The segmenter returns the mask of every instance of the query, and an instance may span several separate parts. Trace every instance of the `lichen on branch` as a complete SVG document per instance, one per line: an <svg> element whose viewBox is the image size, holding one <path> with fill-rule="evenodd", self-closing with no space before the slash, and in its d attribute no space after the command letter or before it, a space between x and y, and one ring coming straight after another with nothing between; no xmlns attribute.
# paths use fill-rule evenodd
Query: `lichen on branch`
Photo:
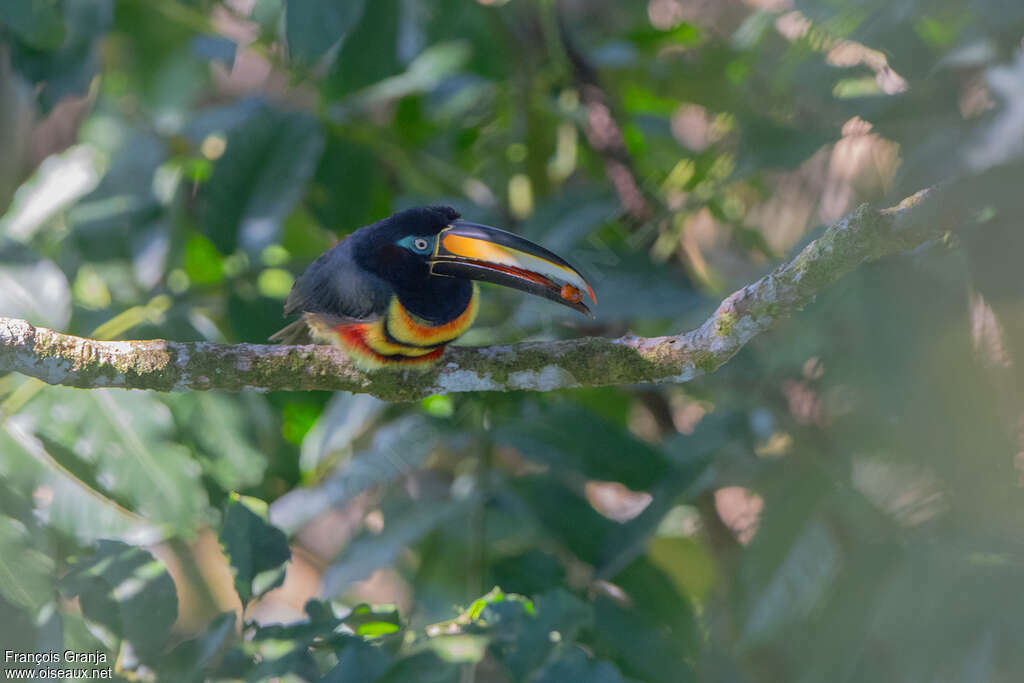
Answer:
<svg viewBox="0 0 1024 683"><path fill-rule="evenodd" d="M133 341L99 341L63 334L16 319L0 318L0 371L19 372L49 383L85 388L118 387L164 391L211 390L346 390L396 401L413 400L437 393L474 391L549 390L574 387L650 383L680 383L717 370L754 337L813 301L817 294L862 263L910 249L939 236L956 225L959 212L941 209L939 190L921 191L895 207L879 211L864 205L831 226L790 261L726 298L700 327L684 334L654 338L628 336L616 339L590 337L567 341L524 343L506 346L449 348L436 366L427 370L359 371L340 350L327 346L222 345L201 342L185 343L161 340Z"/></svg>

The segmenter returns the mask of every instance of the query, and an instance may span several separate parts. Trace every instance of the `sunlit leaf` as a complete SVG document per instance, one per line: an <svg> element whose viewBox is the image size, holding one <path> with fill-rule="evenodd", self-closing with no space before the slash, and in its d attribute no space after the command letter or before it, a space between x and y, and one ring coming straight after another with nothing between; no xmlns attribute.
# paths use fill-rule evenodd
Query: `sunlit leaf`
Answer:
<svg viewBox="0 0 1024 683"><path fill-rule="evenodd" d="M82 543L89 543L103 537L152 542L160 536L158 529L79 479L64 467L48 452L45 444L31 434L25 420L7 419L0 434L0 470L7 484L27 497L34 496L44 522Z"/></svg>
<svg viewBox="0 0 1024 683"><path fill-rule="evenodd" d="M201 471L183 446L172 442L173 434L170 411L154 395L111 389L84 391L61 387L47 387L23 410L21 416L43 438L63 446L64 450L54 450L52 456L64 458L66 466L89 474L102 492L108 492L121 501L131 501L133 508L153 524L163 524L182 531L191 530L205 508L206 494L197 484Z"/></svg>
<svg viewBox="0 0 1024 683"><path fill-rule="evenodd" d="M376 432L369 448L343 459L336 471L320 486L297 489L274 502L271 509L272 519L286 530L294 529L328 507L342 505L368 489L391 481L422 464L438 443L440 435L435 425L422 415L410 415L394 421ZM350 421L347 416L370 418L384 407L376 398L337 398L309 437L309 451L304 441L303 453L317 453L315 460L334 454L347 455L349 441L365 426L354 419Z"/></svg>

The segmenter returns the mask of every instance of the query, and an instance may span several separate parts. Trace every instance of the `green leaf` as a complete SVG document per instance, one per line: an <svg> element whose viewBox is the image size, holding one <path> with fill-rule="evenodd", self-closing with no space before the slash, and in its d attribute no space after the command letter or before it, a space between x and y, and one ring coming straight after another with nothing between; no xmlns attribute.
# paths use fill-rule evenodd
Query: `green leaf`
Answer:
<svg viewBox="0 0 1024 683"><path fill-rule="evenodd" d="M321 464L351 452L353 441L370 428L387 403L369 395L344 392L337 392L331 398L328 404L320 414L314 426L303 437L300 459L300 467L303 473L314 473Z"/></svg>
<svg viewBox="0 0 1024 683"><path fill-rule="evenodd" d="M748 645L754 645L770 637L782 627L808 615L822 600L825 593L836 579L840 570L840 547L830 530L821 520L811 520L786 553L767 583L759 587L743 629L742 642Z"/></svg>
<svg viewBox="0 0 1024 683"><path fill-rule="evenodd" d="M211 241L203 235L194 234L190 237L185 245L184 264L185 272L191 283L198 285L207 285L219 283L224 277L223 257Z"/></svg>
<svg viewBox="0 0 1024 683"><path fill-rule="evenodd" d="M266 640L291 641L312 644L316 641L323 643L337 641L343 644L349 641L350 635L338 632L338 627L342 624L342 620L335 616L333 609L328 602L312 599L307 601L305 608L308 619L304 621L298 621L288 624L272 624L259 627L252 635L252 641Z"/></svg>
<svg viewBox="0 0 1024 683"><path fill-rule="evenodd" d="M449 43L435 45L426 49L412 61L404 72L381 81L362 90L352 98L353 103L364 107L368 107L416 94L433 91L445 79L456 74L468 60L470 54L468 45L463 41L454 41Z"/></svg>
<svg viewBox="0 0 1024 683"><path fill-rule="evenodd" d="M736 173L744 175L750 170L771 169L791 169L800 165L824 145L834 141L838 137L834 132L824 128L803 127L799 128L780 125L770 120L761 118L753 118L739 121L742 134Z"/></svg>
<svg viewBox="0 0 1024 683"><path fill-rule="evenodd" d="M716 569L709 551L703 544L692 538L659 536L651 540L648 553L651 562L669 577L680 591L698 603L704 601L715 581Z"/></svg>
<svg viewBox="0 0 1024 683"><path fill-rule="evenodd" d="M559 587L539 595L532 603L519 596L512 595L510 600L489 603L481 610L478 621L474 626L482 630L494 639L491 649L493 656L505 666L513 679L524 680L562 649L574 643L581 629L591 626L593 618L591 606Z"/></svg>
<svg viewBox="0 0 1024 683"><path fill-rule="evenodd" d="M337 665L324 676L323 683L372 683L380 678L390 666L391 658L383 648L364 641L352 639L339 654Z"/></svg>
<svg viewBox="0 0 1024 683"><path fill-rule="evenodd" d="M577 472L588 479L620 482L633 489L645 489L661 479L671 467L667 458L655 448L633 437L626 431L573 404L561 403L544 406L542 415L507 422L495 430L496 442L514 447L527 458L541 462L555 469Z"/></svg>
<svg viewBox="0 0 1024 683"><path fill-rule="evenodd" d="M354 142L343 137L335 130L330 130L326 146L316 171L309 195L309 205L312 212L322 225L335 233L344 234L372 221L375 192L380 192L382 178L379 158L370 146ZM339 192L337 188L345 188L345 192Z"/></svg>
<svg viewBox="0 0 1024 683"><path fill-rule="evenodd" d="M472 620L478 619L485 608L490 604L504 601L506 596L500 588L496 586L489 592L480 598L476 599L464 613L466 617Z"/></svg>
<svg viewBox="0 0 1024 683"><path fill-rule="evenodd" d="M316 64L332 47L339 46L362 16L365 0L347 0L343 2L324 2L320 0L289 0L286 7L285 28L289 54L293 59L310 64Z"/></svg>
<svg viewBox="0 0 1024 683"><path fill-rule="evenodd" d="M459 683L459 672L465 669L462 665L444 660L435 652L430 649L402 658L395 662L385 675L377 679L376 683Z"/></svg>
<svg viewBox="0 0 1024 683"><path fill-rule="evenodd" d="M652 537L665 516L681 496L694 496L707 486L706 473L714 458L731 441L736 419L732 416L711 415L702 419L692 435L677 434L662 445L662 449L677 462L675 468L663 477L651 491L653 499L641 513L625 523L611 529L601 555L598 571L600 578L611 578L634 559L645 552ZM741 445L742 452L750 452Z"/></svg>
<svg viewBox="0 0 1024 683"><path fill-rule="evenodd" d="M60 582L61 591L69 598L78 596L83 614L87 619L103 626L119 637L128 640L142 661L153 661L163 649L178 614L177 594L174 583L164 565L145 550L116 541L103 540L99 542L94 553L73 564L71 570Z"/></svg>
<svg viewBox="0 0 1024 683"><path fill-rule="evenodd" d="M279 649L276 645L259 654L259 662L247 676L245 680L254 682L259 681L276 680L282 677L297 677L301 680L311 681L319 679L320 673L316 661L309 650L305 647L296 647L279 654Z"/></svg>
<svg viewBox="0 0 1024 683"><path fill-rule="evenodd" d="M271 244L279 241L281 225L301 196L318 163L325 142L319 123L310 116L295 112L281 112L264 106L243 123L230 131L225 152L216 163L212 177L203 187L203 229L222 254L230 254L240 247L253 255Z"/></svg>
<svg viewBox="0 0 1024 683"><path fill-rule="evenodd" d="M367 638L385 635L389 635L400 631L400 626L389 622L381 621L374 621L361 624L355 629L356 635Z"/></svg>
<svg viewBox="0 0 1024 683"><path fill-rule="evenodd" d="M544 533L560 542L581 560L593 564L597 562L608 537L617 524L600 515L576 492L550 477L529 477L515 483L514 489L527 504L526 509L539 521Z"/></svg>
<svg viewBox="0 0 1024 683"><path fill-rule="evenodd" d="M376 569L391 565L404 548L420 539L439 525L467 512L471 505L472 499L453 501L418 501L414 504L384 510L384 528L379 534L363 533L350 543L336 562L326 571L323 581L323 594L329 596L335 595L343 591L353 582L365 578Z"/></svg>
<svg viewBox="0 0 1024 683"><path fill-rule="evenodd" d="M324 84L323 95L328 101L337 99L401 71L402 67L398 60L398 22L401 14L398 0L375 0L366 4L358 24L349 34Z"/></svg>
<svg viewBox="0 0 1024 683"><path fill-rule="evenodd" d="M98 43L109 27L113 18L113 0L63 0L57 5L50 0L27 0L32 8L31 14L24 14L25 0L1 3L8 11L19 16L15 19L33 40L46 45L21 44L16 41L11 47L11 63L36 89L37 102L44 113L49 111L69 94L85 94L99 67ZM60 14L62 29L59 34L51 23L52 16L48 7L54 7Z"/></svg>
<svg viewBox="0 0 1024 683"><path fill-rule="evenodd" d="M234 611L222 613L212 620L202 633L177 645L173 650L163 656L157 669L162 679L171 680L198 680L204 678L203 674L211 669L237 639L236 630L237 616Z"/></svg>
<svg viewBox="0 0 1024 683"><path fill-rule="evenodd" d="M64 40L65 30L61 4L58 0L13 0L0 4L0 29L7 27L19 40L37 50L50 50L60 47Z"/></svg>
<svg viewBox="0 0 1024 683"><path fill-rule="evenodd" d="M266 521L266 502L233 494L227 505L220 534L220 540L233 568L235 587L244 604L283 583L285 573L285 564L291 557L291 551L284 533Z"/></svg>
<svg viewBox="0 0 1024 683"><path fill-rule="evenodd" d="M12 490L28 498L36 497L39 510L45 514L45 523L85 545L104 537L153 541L159 537L158 529L78 478L56 460L43 442L26 430L26 420L8 420L2 422L0 433L0 475ZM59 411L54 419L60 417Z"/></svg>
<svg viewBox="0 0 1024 683"><path fill-rule="evenodd" d="M423 415L406 415L387 424L377 430L369 447L341 461L335 473L322 484L316 487L296 489L275 501L272 507L272 519L290 533L330 507L343 505L365 491L389 482L422 465L439 442L440 434L435 424ZM365 414L368 418L381 410L383 404L375 399L346 399L335 401L317 426L310 434L310 448L331 452L338 450L343 457L350 441L363 427L343 417L346 406L350 406L353 415ZM307 451L305 442L303 446L304 456Z"/></svg>
<svg viewBox="0 0 1024 683"><path fill-rule="evenodd" d="M692 606L667 577L642 557L635 561L615 578L615 584L625 597L625 601L602 596L594 602L594 654L613 661L627 675L647 681L682 683L696 679L689 663L698 652L699 632Z"/></svg>
<svg viewBox="0 0 1024 683"><path fill-rule="evenodd" d="M183 441L193 442L203 471L225 490L236 490L256 485L263 479L269 457L261 450L261 436L265 438L273 422L265 397L255 395L230 397L225 395L206 392L193 392L186 394L167 394L162 398L170 407Z"/></svg>
<svg viewBox="0 0 1024 683"><path fill-rule="evenodd" d="M54 596L53 579L54 564L52 558L33 547L29 534L24 524L19 521L6 516L0 516L0 593L12 603L26 610L30 617L34 617L42 607L52 601Z"/></svg>
<svg viewBox="0 0 1024 683"><path fill-rule="evenodd" d="M426 639L415 649L433 651L442 661L454 663L478 663L484 658L489 640L488 636L463 634L447 635L443 634Z"/></svg>
<svg viewBox="0 0 1024 683"><path fill-rule="evenodd" d="M176 436L170 411L154 394L114 389L81 390L63 387L47 387L24 408L19 416L34 426L36 434L47 442L59 445L62 449L52 449L52 457L62 457L64 466L89 480L103 494L130 505L132 510L154 524L162 524L182 532L190 532L206 509L206 495L200 484L200 468L189 456L188 449L172 441ZM54 497L54 507L66 502Z"/></svg>
<svg viewBox="0 0 1024 683"><path fill-rule="evenodd" d="M11 603L0 592L0 640L3 644L5 660L7 651L31 653L57 651L62 652L69 647L75 648L83 642L76 639L77 634L75 627L78 621L74 615L64 615L58 610L47 609L35 615L29 614L19 606ZM20 665L9 660L0 665L0 669L9 677L14 666L35 669L35 676L43 677L40 670L51 666L42 662L37 665ZM105 649L92 637L79 651L94 651Z"/></svg>
<svg viewBox="0 0 1024 683"><path fill-rule="evenodd" d="M356 606L341 620L359 635L364 626L370 631L394 632L401 628L402 622L397 610L393 605L370 605L366 603L362 603Z"/></svg>
<svg viewBox="0 0 1024 683"><path fill-rule="evenodd" d="M531 680L535 683L563 683L567 681L587 681L587 683L627 683L615 666L608 662L591 659L581 648L575 647L565 655L545 667Z"/></svg>

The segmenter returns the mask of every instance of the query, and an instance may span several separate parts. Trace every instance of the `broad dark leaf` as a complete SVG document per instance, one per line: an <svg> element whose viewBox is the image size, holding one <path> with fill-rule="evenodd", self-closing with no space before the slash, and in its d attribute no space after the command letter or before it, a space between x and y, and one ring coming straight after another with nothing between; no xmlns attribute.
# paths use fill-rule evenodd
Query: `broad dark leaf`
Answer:
<svg viewBox="0 0 1024 683"><path fill-rule="evenodd" d="M399 660L391 666L383 676L377 679L376 683L457 683L460 679L460 673L463 669L462 665L456 662L450 662L446 661L433 651L429 650Z"/></svg>
<svg viewBox="0 0 1024 683"><path fill-rule="evenodd" d="M16 43L12 46L11 62L31 84L38 85L37 100L44 112L48 112L68 95L84 95L99 68L99 40L110 27L113 17L113 0L64 0L59 4L54 0L27 0L29 1L4 3L4 16L0 16L0 23L5 19L15 24L18 35L29 42L24 45Z"/></svg>
<svg viewBox="0 0 1024 683"><path fill-rule="evenodd" d="M165 566L145 550L116 541L102 540L91 555L80 559L60 581L61 592L68 598L78 597L85 618L100 624L131 644L142 661L154 661L163 650L178 613L177 590Z"/></svg>
<svg viewBox="0 0 1024 683"><path fill-rule="evenodd" d="M372 683L378 680L388 669L391 663L391 657L382 648L363 641L353 640L339 653L337 665L325 674L322 680L326 683Z"/></svg>
<svg viewBox="0 0 1024 683"><path fill-rule="evenodd" d="M618 427L589 412L569 404L543 405L543 414L506 422L497 429L495 437L498 443L514 447L526 457L554 468L577 472L588 479L620 482L633 489L644 489L661 479L669 469L669 462L658 450L624 432Z"/></svg>
<svg viewBox="0 0 1024 683"><path fill-rule="evenodd" d="M203 192L203 229L223 254L231 254L237 247L256 255L265 247L279 240L281 225L301 196L318 163L324 142L320 126L316 120L304 114L278 111L264 106L228 135L226 150L215 165L213 175Z"/></svg>
<svg viewBox="0 0 1024 683"><path fill-rule="evenodd" d="M602 516L578 493L549 477L531 477L525 480L516 482L513 490L525 501L528 513L536 517L544 533L562 544L584 562L596 563L606 542L616 523Z"/></svg>
<svg viewBox="0 0 1024 683"><path fill-rule="evenodd" d="M51 50L57 48L63 43L65 36L64 18L62 14L60 4L55 0L41 0L43 1L13 2L0 4L0 28L6 28L23 43L36 50Z"/></svg>
<svg viewBox="0 0 1024 683"><path fill-rule="evenodd" d="M284 533L266 521L266 505L261 501L233 495L226 507L220 534L220 540L229 559L234 573L235 588L244 603L280 585L284 581L285 564L291 557L291 551Z"/></svg>
<svg viewBox="0 0 1024 683"><path fill-rule="evenodd" d="M324 84L324 96L332 100L344 96L401 71L401 67L398 57L399 43L398 38L400 10L398 0L377 0L366 3L359 22L345 42Z"/></svg>
<svg viewBox="0 0 1024 683"><path fill-rule="evenodd" d="M346 2L322 2L318 0L289 0L286 5L285 22L289 54L293 59L310 64L315 64L332 48L338 49L343 41L362 16L365 0L350 0Z"/></svg>
<svg viewBox="0 0 1024 683"><path fill-rule="evenodd" d="M249 673L245 680L255 682L264 681L268 679L276 679L283 676L296 676L307 681L319 680L320 672L315 659L305 647L296 647L278 656L263 656L255 667Z"/></svg>
<svg viewBox="0 0 1024 683"><path fill-rule="evenodd" d="M236 630L237 616L235 612L225 612L214 618L201 634L179 644L172 650L162 657L157 669L162 677L178 680L188 680L202 677L205 672L214 668L219 660L237 639Z"/></svg>
<svg viewBox="0 0 1024 683"><path fill-rule="evenodd" d="M627 602L602 596L595 601L594 629L595 652L598 656L614 661L625 674L645 681L675 683L696 680L688 654L694 652L698 634L694 613L688 601L665 576L645 559L639 559L615 578L615 584L625 594Z"/></svg>
<svg viewBox="0 0 1024 683"><path fill-rule="evenodd" d="M593 614L591 606L562 589L556 589L537 596L528 610L521 602L511 601L487 605L479 615L482 626L493 639L490 649L494 656L504 665L515 680L525 680L566 648L573 647L580 630L592 626Z"/></svg>
<svg viewBox="0 0 1024 683"><path fill-rule="evenodd" d="M563 683L567 681L586 681L590 683L626 683L626 680L612 663L591 659L581 648L575 647L566 654L545 667L531 680L537 683Z"/></svg>

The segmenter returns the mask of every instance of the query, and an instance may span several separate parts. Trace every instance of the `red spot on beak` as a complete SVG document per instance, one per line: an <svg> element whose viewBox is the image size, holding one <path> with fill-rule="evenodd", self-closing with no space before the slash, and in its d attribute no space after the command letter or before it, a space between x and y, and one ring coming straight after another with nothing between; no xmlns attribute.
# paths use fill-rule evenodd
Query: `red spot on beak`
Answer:
<svg viewBox="0 0 1024 683"><path fill-rule="evenodd" d="M560 296L564 299L571 302L576 303L580 302L582 298L582 293L578 288L570 284L566 284L561 287Z"/></svg>

